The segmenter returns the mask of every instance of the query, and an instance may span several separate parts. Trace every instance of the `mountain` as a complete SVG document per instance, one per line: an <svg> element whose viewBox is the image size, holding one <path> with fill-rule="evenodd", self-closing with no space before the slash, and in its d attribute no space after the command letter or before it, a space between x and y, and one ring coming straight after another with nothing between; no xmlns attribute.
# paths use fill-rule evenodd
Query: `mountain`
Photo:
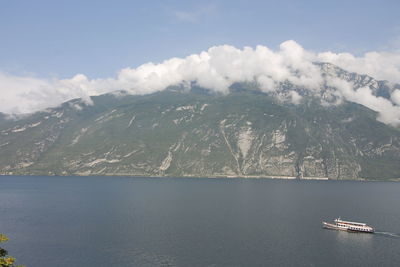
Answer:
<svg viewBox="0 0 400 267"><path fill-rule="evenodd" d="M281 85L280 95L294 90L304 98L296 105L273 94L259 91L256 84L238 83L231 86L230 94L216 94L194 85L189 89L178 86L156 93L140 96L119 92L92 97L93 104L87 104L79 99L69 101L58 107L10 120L0 113L0 174L58 175L120 175L153 176L240 177L288 176L293 177L327 177L331 179L395 179L400 177L400 129L377 121L377 113L364 106L348 101L333 105L324 104L324 95L330 90L329 86L321 89L321 97L316 97L303 88L295 87L289 83ZM368 86L374 95L389 98L392 88L386 81L378 81L368 76L347 72L331 64L319 63L324 74L352 82L356 88Z"/></svg>

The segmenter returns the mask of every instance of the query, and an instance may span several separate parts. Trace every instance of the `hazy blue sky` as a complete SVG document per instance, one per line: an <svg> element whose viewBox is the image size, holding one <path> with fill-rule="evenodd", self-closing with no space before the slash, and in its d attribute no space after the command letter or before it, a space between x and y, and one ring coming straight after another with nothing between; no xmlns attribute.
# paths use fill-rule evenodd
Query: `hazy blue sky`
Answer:
<svg viewBox="0 0 400 267"><path fill-rule="evenodd" d="M123 67L135 67L148 61L159 62L174 56L180 57L205 50L213 45L230 44L239 48L246 46L265 45L274 49L283 41L293 39L307 49L317 51L351 52L357 54L373 50L398 50L400 46L400 25L399 21L400 1L350 1L293 1L288 0L272 1L235 1L231 0L175 1L100 1L70 0L66 1L48 0L0 0L0 71L17 74L32 73L41 77L70 77L77 73L83 73L93 78L113 75Z"/></svg>

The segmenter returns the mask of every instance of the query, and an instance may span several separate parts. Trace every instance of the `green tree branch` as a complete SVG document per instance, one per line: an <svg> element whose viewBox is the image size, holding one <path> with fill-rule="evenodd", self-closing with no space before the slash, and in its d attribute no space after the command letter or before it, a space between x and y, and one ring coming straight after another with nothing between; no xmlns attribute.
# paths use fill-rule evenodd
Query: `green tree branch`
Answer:
<svg viewBox="0 0 400 267"><path fill-rule="evenodd" d="M0 267L23 267L25 266L17 265L19 266L15 265L14 266L15 258L8 256L8 252L4 248L0 247ZM0 233L0 243L2 243L8 241L8 237L5 235Z"/></svg>

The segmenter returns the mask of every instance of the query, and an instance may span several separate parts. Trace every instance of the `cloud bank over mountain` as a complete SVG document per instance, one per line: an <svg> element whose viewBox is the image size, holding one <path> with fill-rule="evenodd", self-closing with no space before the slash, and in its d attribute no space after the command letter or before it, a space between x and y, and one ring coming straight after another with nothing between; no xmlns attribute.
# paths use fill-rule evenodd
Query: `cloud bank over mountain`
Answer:
<svg viewBox="0 0 400 267"><path fill-rule="evenodd" d="M135 68L124 68L117 73L116 77L108 78L90 79L83 74L78 74L69 79L44 79L33 77L20 77L0 72L0 112L9 113L27 113L58 105L63 102L75 98L81 98L90 104L90 96L97 95L122 89L132 94L148 94L163 90L168 86L180 84L188 86L194 82L199 86L218 92L227 93L229 86L236 82L257 82L263 92L276 92L282 89L280 84L287 81L294 85L308 90L317 94L322 87L327 85L336 89L334 93L335 97L358 103L379 112L379 121L400 126L400 89L392 89L390 100L385 98L374 95L370 88L366 87L354 89L353 85L347 81L325 77L318 66L313 62L329 62L349 71L369 75L380 80L387 80L392 83L400 83L400 54L385 52L368 52L360 58L348 53L335 53L331 52L315 53L307 50L294 41L286 41L281 44L278 50L273 50L265 46L249 47L238 49L232 46L226 45L212 47L206 51L183 58L172 58L160 63L147 63ZM288 96L295 105L301 101L301 96L295 91L290 91Z"/></svg>

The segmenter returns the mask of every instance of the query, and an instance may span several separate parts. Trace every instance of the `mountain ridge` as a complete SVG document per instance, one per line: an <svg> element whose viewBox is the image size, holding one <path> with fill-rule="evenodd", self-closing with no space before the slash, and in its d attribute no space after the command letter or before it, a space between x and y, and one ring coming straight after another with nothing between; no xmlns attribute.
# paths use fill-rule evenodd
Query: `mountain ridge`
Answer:
<svg viewBox="0 0 400 267"><path fill-rule="evenodd" d="M120 92L92 97L93 104L89 105L79 99L69 101L56 108L52 108L13 120L0 120L0 174L55 175L107 175L203 177L307 177L337 179L395 179L400 177L400 129L376 120L377 113L359 104L346 101L340 104L324 105L320 98L308 95L304 88L289 86L279 91L283 96L262 92L253 83L238 83L232 86L229 94L217 94L193 85L190 89L178 86L159 92L147 95L135 96ZM355 88L367 86L378 96L390 97L390 88L387 82L377 81L371 77L347 72L331 64L322 64L325 75L338 76L353 82ZM302 98L300 103L294 104L285 96L294 89ZM320 93L331 88L325 87Z"/></svg>

